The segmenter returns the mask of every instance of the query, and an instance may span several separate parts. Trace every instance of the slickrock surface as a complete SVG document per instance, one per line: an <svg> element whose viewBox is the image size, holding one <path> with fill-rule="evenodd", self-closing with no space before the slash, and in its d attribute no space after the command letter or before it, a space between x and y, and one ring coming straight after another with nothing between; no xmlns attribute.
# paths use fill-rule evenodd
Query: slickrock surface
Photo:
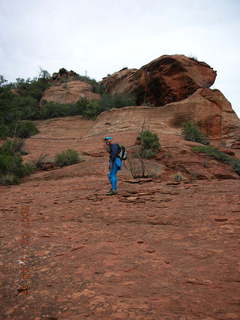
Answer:
<svg viewBox="0 0 240 320"><path fill-rule="evenodd" d="M102 320L240 320L240 314L240 179L233 176L223 180L214 178L212 161L198 156L198 168L204 169L203 161L208 160L210 169L205 172L205 181L187 174L183 181L177 183L173 176L180 167L180 162L188 168L196 163L190 151L192 145L182 139L177 128L159 129L162 150L152 164L161 168L160 173L156 178L132 180L126 167L119 174L119 194L110 198L105 195L109 188L106 177L107 169L107 157L101 145L102 132L99 126L93 128L93 122L83 120L79 117L37 122L41 133L27 141L26 150L30 152L25 159L32 159L44 152L50 156L69 147L82 152L83 162L66 168L36 173L25 179L21 185L8 187L0 185L0 215L1 223L0 238L1 248L0 271L0 320L79 320L83 319ZM137 132L136 127L123 132L118 127L112 135L129 147L134 143Z"/></svg>
<svg viewBox="0 0 240 320"><path fill-rule="evenodd" d="M46 181L32 181L11 188L1 187L1 231L0 235L2 255L1 264L1 304L0 319L70 319L162 319L166 320L191 319L239 319L240 311L240 254L239 250L240 210L239 181L227 181L199 182L192 184L171 184L152 182L142 184L131 184L121 181L118 196L109 198L103 194L107 189L105 176L97 175ZM22 269L22 260L25 265L25 277L28 277L28 291L24 290L26 283ZM29 223L27 224L21 211L29 209ZM27 247L22 244L24 237L29 237Z"/></svg>

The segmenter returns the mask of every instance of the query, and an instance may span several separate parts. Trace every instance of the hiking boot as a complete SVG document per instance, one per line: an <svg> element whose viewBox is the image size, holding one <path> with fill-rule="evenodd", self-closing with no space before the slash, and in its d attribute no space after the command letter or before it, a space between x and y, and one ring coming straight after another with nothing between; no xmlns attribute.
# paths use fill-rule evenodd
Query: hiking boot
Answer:
<svg viewBox="0 0 240 320"><path fill-rule="evenodd" d="M111 196L112 195L116 195L117 193L118 192L114 190L111 190L105 194Z"/></svg>

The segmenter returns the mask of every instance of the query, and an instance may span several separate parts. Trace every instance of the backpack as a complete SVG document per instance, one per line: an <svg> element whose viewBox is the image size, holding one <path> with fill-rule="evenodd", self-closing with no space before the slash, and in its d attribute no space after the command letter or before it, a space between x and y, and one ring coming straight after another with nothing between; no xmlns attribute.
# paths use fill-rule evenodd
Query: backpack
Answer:
<svg viewBox="0 0 240 320"><path fill-rule="evenodd" d="M126 160L127 158L127 152L126 148L122 145L118 144L119 151L118 153L118 157L122 160Z"/></svg>

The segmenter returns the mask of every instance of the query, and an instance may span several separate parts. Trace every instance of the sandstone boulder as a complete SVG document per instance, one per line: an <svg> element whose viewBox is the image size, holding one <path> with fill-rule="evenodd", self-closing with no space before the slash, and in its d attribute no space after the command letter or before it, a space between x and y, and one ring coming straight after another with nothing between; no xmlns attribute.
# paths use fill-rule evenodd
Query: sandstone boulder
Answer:
<svg viewBox="0 0 240 320"><path fill-rule="evenodd" d="M43 95L41 101L42 105L43 101L59 103L64 104L70 104L75 103L82 97L91 100L99 99L100 95L93 92L92 91L92 86L88 83L77 80L74 81L70 81L62 83L53 84L50 88L46 89Z"/></svg>
<svg viewBox="0 0 240 320"><path fill-rule="evenodd" d="M172 124L179 128L186 121L191 120L198 124L201 130L211 139L222 139L229 138L237 132L240 128L240 122L230 103L220 91L216 89L213 90L200 88L192 95L186 99L166 105L164 109L169 115Z"/></svg>
<svg viewBox="0 0 240 320"><path fill-rule="evenodd" d="M162 106L168 103L179 101L186 98L200 88L209 88L214 83L216 76L216 72L206 63L198 61L193 58L189 58L183 55L164 55L143 66L139 70L135 69L123 69L110 76L103 78L102 83L105 87L107 92L111 94L124 93L132 93L136 95L138 105L147 103L156 106Z"/></svg>

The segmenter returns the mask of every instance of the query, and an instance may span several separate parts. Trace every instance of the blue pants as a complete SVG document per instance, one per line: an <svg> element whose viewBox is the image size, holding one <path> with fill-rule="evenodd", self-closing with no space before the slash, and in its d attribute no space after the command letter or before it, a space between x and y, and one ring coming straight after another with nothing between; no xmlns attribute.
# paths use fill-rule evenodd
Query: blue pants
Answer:
<svg viewBox="0 0 240 320"><path fill-rule="evenodd" d="M117 160L113 161L110 165L110 170L108 174L108 178L110 183L112 187L112 190L115 191L116 191L117 187L117 175L118 169L119 171L121 167L119 165L119 161L115 161ZM120 162L121 164L121 161Z"/></svg>

